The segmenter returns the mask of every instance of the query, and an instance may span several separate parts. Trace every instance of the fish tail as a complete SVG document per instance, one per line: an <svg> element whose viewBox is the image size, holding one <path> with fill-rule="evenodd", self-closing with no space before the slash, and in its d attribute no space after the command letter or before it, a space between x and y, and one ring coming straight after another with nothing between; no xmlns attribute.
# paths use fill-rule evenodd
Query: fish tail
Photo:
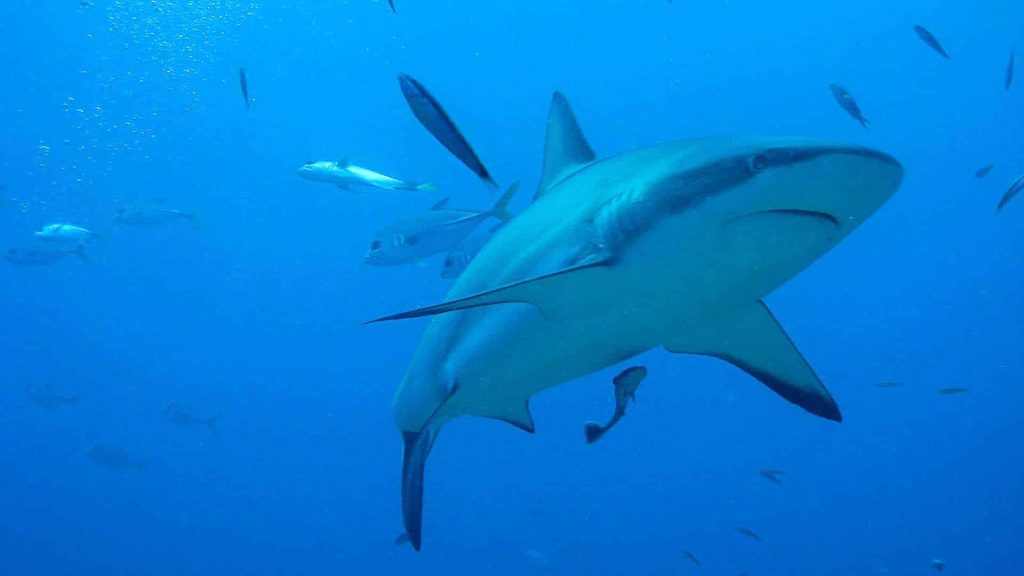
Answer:
<svg viewBox="0 0 1024 576"><path fill-rule="evenodd" d="M870 126L871 122L866 118L862 116L861 116L857 118L861 125L866 129L870 129Z"/></svg>
<svg viewBox="0 0 1024 576"><path fill-rule="evenodd" d="M518 189L519 182L515 182L505 191L492 208L489 213L491 216L504 222L510 221L515 216L507 210L508 205Z"/></svg>
<svg viewBox="0 0 1024 576"><path fill-rule="evenodd" d="M593 423L587 423L584 428L585 437L588 444L592 444L601 438L607 429L599 424Z"/></svg>

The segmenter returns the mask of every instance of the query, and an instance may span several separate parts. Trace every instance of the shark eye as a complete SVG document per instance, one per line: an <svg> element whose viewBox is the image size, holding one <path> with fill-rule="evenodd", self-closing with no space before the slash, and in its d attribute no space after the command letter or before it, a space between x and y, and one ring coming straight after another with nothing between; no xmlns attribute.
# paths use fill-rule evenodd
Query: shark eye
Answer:
<svg viewBox="0 0 1024 576"><path fill-rule="evenodd" d="M758 154L753 156L748 159L748 166L751 171L756 173L764 170L768 165L768 158L762 154Z"/></svg>

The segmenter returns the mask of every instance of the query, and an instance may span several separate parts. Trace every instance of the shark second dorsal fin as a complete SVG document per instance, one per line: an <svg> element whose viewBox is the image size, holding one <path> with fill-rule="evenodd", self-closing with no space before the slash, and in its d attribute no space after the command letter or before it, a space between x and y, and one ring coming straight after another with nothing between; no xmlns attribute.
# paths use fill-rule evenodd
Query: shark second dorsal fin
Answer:
<svg viewBox="0 0 1024 576"><path fill-rule="evenodd" d="M534 200L538 199L548 192L552 187L567 176L595 159L595 155L582 132L566 97L559 92L554 92L549 112L541 179Z"/></svg>
<svg viewBox="0 0 1024 576"><path fill-rule="evenodd" d="M668 339L664 347L671 352L714 356L735 365L763 383L784 398L811 413L835 421L841 421L842 417L836 402L770 311L762 301L741 310L727 321L719 322L713 327L700 329L690 326L682 333Z"/></svg>

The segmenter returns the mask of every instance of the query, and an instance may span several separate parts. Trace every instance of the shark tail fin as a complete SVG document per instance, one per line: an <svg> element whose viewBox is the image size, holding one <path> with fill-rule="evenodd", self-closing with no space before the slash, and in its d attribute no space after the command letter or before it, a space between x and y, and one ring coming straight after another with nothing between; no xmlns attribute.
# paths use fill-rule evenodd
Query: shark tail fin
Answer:
<svg viewBox="0 0 1024 576"><path fill-rule="evenodd" d="M85 263L92 264L92 260L89 257L85 250L85 245L80 245L75 249L74 254Z"/></svg>
<svg viewBox="0 0 1024 576"><path fill-rule="evenodd" d="M588 444L593 444L603 436L607 429L604 427L596 423L587 423L584 428L585 437Z"/></svg>
<svg viewBox="0 0 1024 576"><path fill-rule="evenodd" d="M401 488L403 520L409 542L416 551L420 551L422 538L422 519L425 464L437 435L438 429L428 426L418 432L403 431L404 450Z"/></svg>
<svg viewBox="0 0 1024 576"><path fill-rule="evenodd" d="M508 205L518 189L519 182L515 182L505 191L492 208L489 213L493 217L504 222L510 221L515 216L507 210Z"/></svg>

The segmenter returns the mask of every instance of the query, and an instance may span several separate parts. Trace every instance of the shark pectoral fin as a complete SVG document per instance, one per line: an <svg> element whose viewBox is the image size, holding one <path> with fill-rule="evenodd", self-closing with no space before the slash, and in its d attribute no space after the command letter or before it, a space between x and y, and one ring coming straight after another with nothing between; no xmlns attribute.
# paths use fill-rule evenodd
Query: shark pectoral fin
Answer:
<svg viewBox="0 0 1024 576"><path fill-rule="evenodd" d="M714 356L734 364L759 380L787 400L814 414L837 422L842 420L840 410L829 392L764 303L759 302L747 308L727 322L716 326L709 330L697 330L678 335L665 342L665 348L671 352Z"/></svg>
<svg viewBox="0 0 1024 576"><path fill-rule="evenodd" d="M425 464L437 435L439 429L428 427L418 432L403 431L403 439L404 443L402 481L401 486L403 521L408 541L416 551L421 549L424 478Z"/></svg>
<svg viewBox="0 0 1024 576"><path fill-rule="evenodd" d="M609 257L593 257L585 263L551 273L507 285L460 299L379 318L366 323L423 317L497 304L518 303L527 303L536 306L543 316L550 320L556 320L561 312L571 305L573 300L602 285L593 278L604 267L609 265L614 261ZM561 295L561 298L553 298L552 295Z"/></svg>
<svg viewBox="0 0 1024 576"><path fill-rule="evenodd" d="M440 210L445 208L450 200L450 197L445 197L440 200L430 207L429 211L435 211Z"/></svg>
<svg viewBox="0 0 1024 576"><path fill-rule="evenodd" d="M487 410L478 414L481 416L498 420L512 425L526 432L531 434L535 432L535 424L529 406L529 401L527 400L520 403L516 402L502 405L489 406Z"/></svg>
<svg viewBox="0 0 1024 576"><path fill-rule="evenodd" d="M542 176L533 200L541 197L557 183L584 165L594 161L596 156L586 139L565 96L559 92L554 92L548 118L548 124L545 142Z"/></svg>

